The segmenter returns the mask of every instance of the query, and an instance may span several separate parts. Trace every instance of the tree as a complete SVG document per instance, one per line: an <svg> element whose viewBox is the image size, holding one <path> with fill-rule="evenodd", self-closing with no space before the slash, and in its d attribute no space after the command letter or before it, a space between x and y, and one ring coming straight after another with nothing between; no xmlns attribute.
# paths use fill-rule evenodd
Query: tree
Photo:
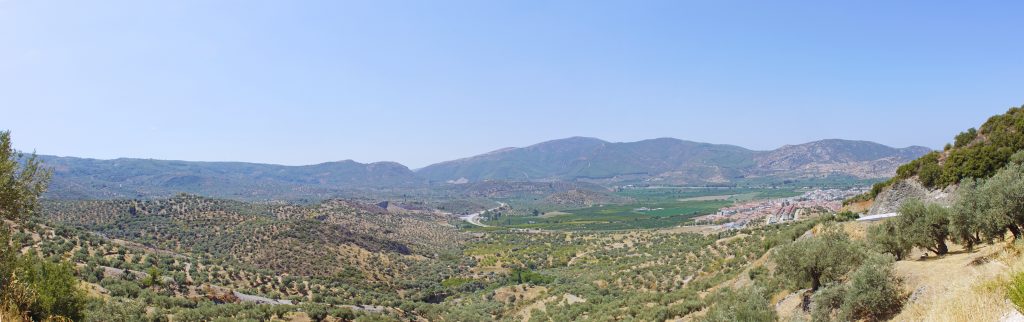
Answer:
<svg viewBox="0 0 1024 322"><path fill-rule="evenodd" d="M146 277L142 281L142 285L145 287L161 286L162 282L162 275L161 270L156 267L157 266L152 266L148 271Z"/></svg>
<svg viewBox="0 0 1024 322"><path fill-rule="evenodd" d="M985 232L987 239L1000 238L1008 231L1016 238L1020 238L1022 234L1020 227L1024 222L1024 166L1012 163L998 171L995 175L988 179L979 187L977 192L972 192L963 196L960 201L965 208L976 205L981 218L980 228Z"/></svg>
<svg viewBox="0 0 1024 322"><path fill-rule="evenodd" d="M949 230L951 239L955 242L964 246L968 251L972 251L975 244L980 243L979 233L981 229L981 224L979 221L978 211L986 208L987 199L982 194L975 179L969 178L962 181L959 188L956 201L949 214Z"/></svg>
<svg viewBox="0 0 1024 322"><path fill-rule="evenodd" d="M0 131L0 218L18 221L24 220L35 215L39 197L45 190L51 176L51 172L43 168L35 153L25 159L23 154L13 149L11 141L10 131ZM24 164L20 162L24 158Z"/></svg>
<svg viewBox="0 0 1024 322"><path fill-rule="evenodd" d="M899 230L898 224L891 220L887 220L879 224L868 227L867 239L870 246L879 252L891 254L898 260L902 260L909 253L913 246L903 235Z"/></svg>
<svg viewBox="0 0 1024 322"><path fill-rule="evenodd" d="M323 321L327 317L328 313L327 307L323 305L317 304L306 304L301 307L307 314L311 320L319 322L319 321Z"/></svg>
<svg viewBox="0 0 1024 322"><path fill-rule="evenodd" d="M0 256L0 301L5 307L0 307L0 311L15 311L19 315L30 317L35 320L43 320L58 316L75 320L81 320L85 301L84 293L77 287L78 283L71 265L67 262L55 263L43 260L33 253L18 256L16 241L11 239L9 228L0 223ZM34 154L27 158L21 153L13 149L9 131L0 131L0 218L23 224L36 214L39 197L47 187L51 174L48 170L44 169Z"/></svg>
<svg viewBox="0 0 1024 322"><path fill-rule="evenodd" d="M775 252L774 259L778 266L777 273L791 281L799 283L810 283L812 292L817 291L824 282L834 281L858 265L862 256L861 251L837 225L826 225L821 228L819 233L814 237L802 239L781 247Z"/></svg>
<svg viewBox="0 0 1024 322"><path fill-rule="evenodd" d="M940 205L932 203L927 204L915 199L906 201L900 209L901 216L897 217L899 229L908 240L915 246L923 248L933 252L938 255L943 255L948 253L948 247L946 243L949 233L949 211Z"/></svg>

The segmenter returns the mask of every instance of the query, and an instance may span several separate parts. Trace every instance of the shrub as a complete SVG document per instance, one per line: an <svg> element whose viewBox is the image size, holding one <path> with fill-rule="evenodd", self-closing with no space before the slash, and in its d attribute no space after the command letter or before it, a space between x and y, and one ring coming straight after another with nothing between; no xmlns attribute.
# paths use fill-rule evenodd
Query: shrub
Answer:
<svg viewBox="0 0 1024 322"><path fill-rule="evenodd" d="M30 315L36 320L43 320L52 316L59 316L81 321L86 299L84 292L78 288L78 281L75 277L73 268L69 262L56 263L42 260L31 255L22 256L19 262L17 273L18 279L29 287L35 295L35 300L30 306Z"/></svg>
<svg viewBox="0 0 1024 322"><path fill-rule="evenodd" d="M840 284L836 284L824 288L814 294L812 298L811 313L812 321L831 321L836 320L835 314L842 306L847 289L846 285Z"/></svg>
<svg viewBox="0 0 1024 322"><path fill-rule="evenodd" d="M850 284L846 291L841 309L844 317L854 320L865 320L872 321L883 320L893 315L899 311L903 303L903 281L895 275L893 265L893 258L884 256L873 256L852 273Z"/></svg>
<svg viewBox="0 0 1024 322"><path fill-rule="evenodd" d="M833 285L825 288L815 294L812 300L812 320L817 321L830 321L834 320L849 321L859 320L872 321L885 320L899 311L905 297L902 291L903 281L894 275L892 257L885 255L876 255L870 257L851 274L849 283Z"/></svg>
<svg viewBox="0 0 1024 322"><path fill-rule="evenodd" d="M977 131L975 128L971 128L966 131L959 133L954 139L954 147L959 148L966 146L977 137Z"/></svg>
<svg viewBox="0 0 1024 322"><path fill-rule="evenodd" d="M751 322L766 321L775 321L777 318L774 308L767 299L766 292L760 289L747 287L736 291L727 290L717 295L712 301L714 304L709 310L702 321L714 322L721 321L747 321Z"/></svg>
<svg viewBox="0 0 1024 322"><path fill-rule="evenodd" d="M1018 310L1024 311L1024 271L1019 273L1015 274L1007 288L1007 294L1012 303L1018 308Z"/></svg>
<svg viewBox="0 0 1024 322"><path fill-rule="evenodd" d="M848 211L843 211L838 213L834 215L834 217L838 222L842 222L854 220L860 217L858 214L847 210Z"/></svg>

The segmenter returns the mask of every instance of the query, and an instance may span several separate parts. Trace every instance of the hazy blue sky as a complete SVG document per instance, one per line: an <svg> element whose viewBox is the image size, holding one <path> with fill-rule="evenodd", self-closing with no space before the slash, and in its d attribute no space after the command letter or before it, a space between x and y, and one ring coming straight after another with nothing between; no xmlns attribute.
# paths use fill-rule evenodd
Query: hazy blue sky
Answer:
<svg viewBox="0 0 1024 322"><path fill-rule="evenodd" d="M876 1L464 1L76 1L0 0L0 128L12 129L17 148L48 154L103 158L128 157L308 164L349 158L362 162L390 160L413 166L569 136L593 136L616 142L669 137L763 149L827 138L864 139L895 146L922 145L939 148L958 131L980 124L989 116L1024 103L1024 7L1020 1Z"/></svg>

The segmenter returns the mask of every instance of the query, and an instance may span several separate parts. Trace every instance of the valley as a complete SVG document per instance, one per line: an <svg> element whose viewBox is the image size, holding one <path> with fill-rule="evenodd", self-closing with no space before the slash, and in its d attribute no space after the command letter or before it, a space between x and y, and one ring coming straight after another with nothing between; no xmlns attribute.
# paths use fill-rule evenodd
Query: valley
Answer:
<svg viewBox="0 0 1024 322"><path fill-rule="evenodd" d="M858 177L859 159L892 160L892 151L917 155L916 151L867 149L860 143L846 143L795 158L809 148L786 146L789 158L753 153L755 160L785 172L828 168L830 175L759 177L732 182L671 184L667 177L651 172L641 180L603 181L590 177L526 180L480 176L454 183L418 179L423 171L401 171L398 182L364 184L361 175L381 176L381 165L360 166L335 174L336 165L317 165L314 169L232 164L197 164L157 161L91 161L86 166L68 159L6 157L7 164L55 171L52 184L62 191L43 194L44 177L19 188L41 199L28 201L31 215L4 215L13 275L46 282L8 284L33 290L33 297L10 299L2 314L40 314L27 319L61 316L90 321L681 321L925 320L973 316L971 304L1006 298L1009 304L987 304L986 321L1016 315L1021 247L1011 230L1019 226L1011 210L1005 217L991 217L1018 196L1009 186L1024 184L1020 176L1021 153L1014 153L985 181L965 181L955 190L916 183L936 154L953 156L981 145L1017 144L1015 140L984 141L1024 132L986 125L973 142L925 155L891 171L896 179ZM82 187L103 187L114 182L131 182L130 188L101 189L105 195L70 193ZM1021 108L989 121L999 124L1021 119ZM865 216L896 208L902 215L880 220ZM181 180L174 170L211 176L197 181ZM175 178L153 190L137 190L157 178ZM44 296L56 296L64 305L37 307ZM964 162L943 164L955 176ZM43 289L32 283L62 285ZM585 146L606 144L582 139ZM844 165L853 172L835 175ZM402 167L383 165L389 173ZM956 302L963 295L976 302ZM940 268L945 276L927 273Z"/></svg>
<svg viewBox="0 0 1024 322"><path fill-rule="evenodd" d="M518 1L157 0L135 1L0 0L0 322L1024 322L1024 62L1021 58L1024 1Z"/></svg>

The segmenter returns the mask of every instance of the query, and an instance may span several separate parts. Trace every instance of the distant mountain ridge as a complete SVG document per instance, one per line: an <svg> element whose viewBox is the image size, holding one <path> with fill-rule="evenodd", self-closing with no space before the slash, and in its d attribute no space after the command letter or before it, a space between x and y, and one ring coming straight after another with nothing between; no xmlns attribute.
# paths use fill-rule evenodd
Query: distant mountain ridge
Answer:
<svg viewBox="0 0 1024 322"><path fill-rule="evenodd" d="M396 162L361 163L349 160L302 166L291 166L238 162L202 162L123 158L111 160L100 160L69 157L39 156L46 166L53 168L54 174L48 196L67 199L91 199L167 197L182 192L214 197L254 200L285 199L322 199L336 197L350 190L388 190L419 189L437 185L480 182L489 180L535 182L575 181L608 186L625 183L692 184L723 184L754 178L818 178L828 176L844 176L856 178L883 178L893 176L898 166L932 151L923 147L894 148L868 141L824 140L796 145L789 145L770 151L756 151L733 145L703 143L669 138L661 138L630 142L609 142L595 138L571 137L518 148L504 148L476 156L438 163L414 171Z"/></svg>
<svg viewBox="0 0 1024 322"><path fill-rule="evenodd" d="M924 147L893 148L873 142L832 139L782 147L771 151L756 151L732 145L702 143L669 138L663 138L622 143L614 143L593 138L574 137L545 142L522 148L508 148L472 157L439 163L417 170L417 174L434 181L449 181L463 179L470 181L491 180L589 180L601 182L652 181L675 184L724 183L743 178L772 176L799 178L842 175L858 178L882 178L892 176L899 165L932 151Z"/></svg>
<svg viewBox="0 0 1024 322"><path fill-rule="evenodd" d="M49 191L50 196L69 199L87 199L157 197L169 197L181 192L186 192L209 196L245 199L275 199L322 198L331 197L346 189L379 189L423 186L427 182L406 167L394 162L378 162L365 164L349 160L302 166L291 166L238 162L203 162L124 158L111 160L100 160L69 157L39 156L45 165L53 169L54 175Z"/></svg>

